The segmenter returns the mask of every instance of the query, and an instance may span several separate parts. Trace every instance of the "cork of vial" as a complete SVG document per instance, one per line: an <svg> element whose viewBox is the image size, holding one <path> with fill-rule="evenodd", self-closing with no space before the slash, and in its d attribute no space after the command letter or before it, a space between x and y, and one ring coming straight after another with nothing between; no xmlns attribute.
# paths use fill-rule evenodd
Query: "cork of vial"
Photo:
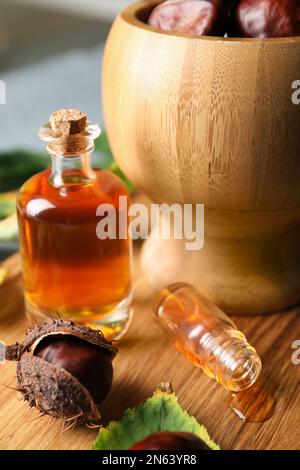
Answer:
<svg viewBox="0 0 300 470"><path fill-rule="evenodd" d="M51 145L56 151L71 153L81 152L85 145L86 141L83 134L86 128L87 120L87 114L77 109L62 109L52 113L49 120L52 131L55 137L63 139L61 141Z"/></svg>
<svg viewBox="0 0 300 470"><path fill-rule="evenodd" d="M57 136L65 136L65 137L80 133L84 131L86 126L87 119L87 115L83 112L77 109L62 109L52 113L50 117L50 124L53 131Z"/></svg>

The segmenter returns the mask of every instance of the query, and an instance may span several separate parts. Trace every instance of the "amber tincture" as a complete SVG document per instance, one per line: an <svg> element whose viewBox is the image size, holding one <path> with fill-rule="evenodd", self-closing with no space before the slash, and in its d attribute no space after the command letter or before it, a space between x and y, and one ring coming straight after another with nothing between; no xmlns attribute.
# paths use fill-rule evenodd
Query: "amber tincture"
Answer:
<svg viewBox="0 0 300 470"><path fill-rule="evenodd" d="M247 341L243 333L237 330L236 326L220 309L205 298L191 285L183 283L178 283L170 286L161 291L155 309L157 315L163 327L178 349L192 364L200 368L210 377L218 381L224 388L234 392L239 392L248 388L255 384L260 374L262 366L261 361L255 350Z"/></svg>
<svg viewBox="0 0 300 470"><path fill-rule="evenodd" d="M47 143L47 149L52 158L52 168L30 178L21 188L17 204L27 314L40 320L49 317L56 318L57 316L101 329L108 338L118 338L124 334L128 328L131 317L131 241L128 236L127 226L128 222L126 204L130 202L127 189L119 178L110 172L102 170L94 170L91 165L91 153L94 148L94 140L101 134L98 125L89 123L85 114L80 111L71 109L58 111L52 114L49 122L42 127L38 136ZM115 234L105 235L104 217L114 223L110 227L115 228Z"/></svg>
<svg viewBox="0 0 300 470"><path fill-rule="evenodd" d="M231 408L241 420L255 423L259 423L267 421L273 416L276 406L276 400L273 394L266 384L262 382L255 384L251 387L238 393L233 392L228 395L228 402Z"/></svg>

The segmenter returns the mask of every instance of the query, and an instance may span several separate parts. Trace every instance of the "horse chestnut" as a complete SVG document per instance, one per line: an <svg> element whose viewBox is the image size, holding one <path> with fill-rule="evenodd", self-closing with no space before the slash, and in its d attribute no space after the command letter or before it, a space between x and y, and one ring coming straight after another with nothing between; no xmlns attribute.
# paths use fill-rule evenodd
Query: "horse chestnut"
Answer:
<svg viewBox="0 0 300 470"><path fill-rule="evenodd" d="M203 441L193 434L189 433L179 432L159 432L151 435L131 446L129 450L211 450Z"/></svg>
<svg viewBox="0 0 300 470"><path fill-rule="evenodd" d="M300 34L300 0L240 0L233 14L233 35L237 36L257 38L282 37L294 36Z"/></svg>
<svg viewBox="0 0 300 470"><path fill-rule="evenodd" d="M100 348L81 339L73 336L60 335L56 336L51 335L43 339L38 345L34 352L34 355L51 364L68 372L80 382L90 393L96 404L100 404L106 397L111 389L113 374L113 369L110 355L105 349Z"/></svg>
<svg viewBox="0 0 300 470"><path fill-rule="evenodd" d="M152 12L148 21L148 24L155 28L165 31L170 31L192 35L215 35L224 36L226 28L226 22L228 11L228 7L227 0L168 0L155 8Z"/></svg>
<svg viewBox="0 0 300 470"><path fill-rule="evenodd" d="M98 406L105 398L109 392L112 384L113 370L111 363L117 352L116 348L104 338L101 332L93 330L88 327L61 320L47 323L28 331L24 341L6 348L6 359L17 361L17 378L18 388L31 407L35 406L44 414L67 419L78 423L97 423L100 417Z"/></svg>

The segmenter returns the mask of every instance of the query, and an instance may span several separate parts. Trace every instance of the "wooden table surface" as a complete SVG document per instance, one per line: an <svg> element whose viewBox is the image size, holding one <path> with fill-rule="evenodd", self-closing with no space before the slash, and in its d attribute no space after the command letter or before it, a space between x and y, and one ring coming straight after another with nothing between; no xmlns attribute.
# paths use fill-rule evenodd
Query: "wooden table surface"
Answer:
<svg viewBox="0 0 300 470"><path fill-rule="evenodd" d="M156 386L162 382L171 382L183 408L205 425L213 439L224 449L300 449L300 365L292 365L292 343L296 340L300 340L300 308L287 312L261 317L238 317L234 318L239 328L246 333L249 340L257 349L263 360L263 377L271 387L277 398L277 405L274 415L269 421L262 424L245 423L235 415L226 402L227 392L186 361L175 349L166 337L152 315L151 306L152 295L146 284L140 281L135 297L135 315L132 327L127 336L119 343L120 353L114 363L115 376L111 393L101 408L104 424L113 419L119 419L127 408L138 404L151 395ZM52 420L48 417L39 417L36 410L28 411L28 405L20 400L19 394L10 388L15 386L15 364L8 362L0 366L0 449L89 449L98 432L81 427L74 430L61 433L61 422ZM23 338L26 325L26 319L22 310L18 306L18 315L11 315L9 320L0 323L0 339L8 345ZM15 268L14 278L8 287L9 295L13 296L13 290L18 285L16 272L20 258L16 257L9 264ZM5 292L2 287L0 291L0 304L5 301Z"/></svg>

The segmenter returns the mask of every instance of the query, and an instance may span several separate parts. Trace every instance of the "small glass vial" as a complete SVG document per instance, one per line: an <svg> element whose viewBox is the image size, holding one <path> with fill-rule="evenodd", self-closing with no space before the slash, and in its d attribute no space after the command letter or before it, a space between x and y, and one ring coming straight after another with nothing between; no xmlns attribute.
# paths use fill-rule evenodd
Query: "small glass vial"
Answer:
<svg viewBox="0 0 300 470"><path fill-rule="evenodd" d="M99 329L109 338L119 338L127 331L131 317L131 243L127 229L128 221L127 212L120 205L121 196L129 204L129 195L126 188L120 179L110 172L102 170L94 170L91 165L91 153L94 148L94 139L100 135L100 129L97 125L87 122L86 115L79 110L59 110L52 114L49 122L42 127L38 136L47 143L47 149L52 158L52 168L33 176L24 184L19 193L17 207L20 235L20 247L23 265L23 275L27 314L38 320L61 317ZM116 239L99 236L99 222L104 219L104 212L106 217L111 216L116 224ZM119 237L119 220L125 221L125 232ZM101 206L108 209L103 212L98 213Z"/></svg>
<svg viewBox="0 0 300 470"><path fill-rule="evenodd" d="M226 389L236 392L249 388L256 382L260 374L262 366L261 361L255 350L247 341L243 333L239 332L234 323L216 306L203 297L193 286L183 283L178 283L163 289L159 295L155 310L156 314L169 337L174 341L177 349L194 365L200 368L210 377L216 380Z"/></svg>

